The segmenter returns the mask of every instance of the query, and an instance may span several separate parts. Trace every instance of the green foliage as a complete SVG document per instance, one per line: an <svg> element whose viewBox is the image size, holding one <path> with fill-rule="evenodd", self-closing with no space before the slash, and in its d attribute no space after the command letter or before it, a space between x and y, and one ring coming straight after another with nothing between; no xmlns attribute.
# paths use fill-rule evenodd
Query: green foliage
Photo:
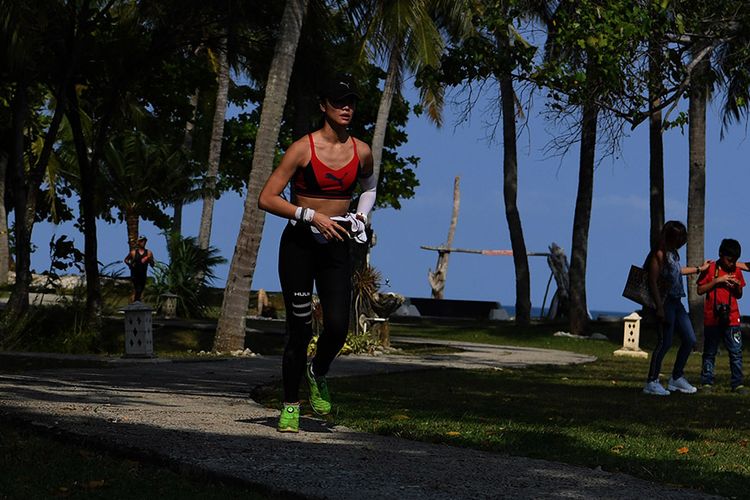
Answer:
<svg viewBox="0 0 750 500"><path fill-rule="evenodd" d="M638 61L645 43L651 33L651 11L640 3L623 0L604 2L597 0L582 0L581 2L561 4L550 23L544 62L536 74L538 83L554 90L550 94L554 106L578 106L593 100L612 108L623 107L638 107L645 102L645 79L637 76ZM635 100L635 105L631 104L630 100Z"/></svg>
<svg viewBox="0 0 750 500"><path fill-rule="evenodd" d="M164 300L162 294L170 293L177 295L177 311L179 316L187 318L202 317L206 313L210 284L216 278L212 271L215 266L227 261L220 256L216 248L201 249L195 237L183 237L173 232L169 237L168 246L171 261L168 265L160 262L156 263L154 271L154 284L146 289L146 297L159 308Z"/></svg>
<svg viewBox="0 0 750 500"><path fill-rule="evenodd" d="M167 228L167 217L161 209L170 200L176 198L176 192L184 193L191 188L192 179L179 167L185 164L186 160L179 149L171 149L166 145L153 142L143 133L138 131L126 131L111 140L105 145L102 190L109 197L104 207L117 206L119 220L124 221L129 214L136 214L144 219L154 221L159 228Z"/></svg>
<svg viewBox="0 0 750 500"><path fill-rule="evenodd" d="M83 327L84 319L85 294L76 298L65 300L60 304L52 306L40 306L32 307L18 319L9 322L7 317L0 318L0 329L3 333L0 337L0 349L7 350L72 353L89 353L98 351L98 332Z"/></svg>
<svg viewBox="0 0 750 500"><path fill-rule="evenodd" d="M50 252L50 266L48 275L52 281L60 277L60 273L64 273L72 267L83 273L83 266L84 254L74 246L74 242L68 239L67 235L62 235L58 238L52 237L49 244Z"/></svg>

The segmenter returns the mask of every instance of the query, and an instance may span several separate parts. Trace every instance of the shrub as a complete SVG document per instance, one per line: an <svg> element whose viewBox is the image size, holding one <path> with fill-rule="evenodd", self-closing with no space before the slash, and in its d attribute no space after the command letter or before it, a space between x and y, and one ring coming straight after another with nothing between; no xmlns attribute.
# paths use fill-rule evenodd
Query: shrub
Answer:
<svg viewBox="0 0 750 500"><path fill-rule="evenodd" d="M215 247L201 249L195 237L183 237L178 234L171 234L168 241L168 247L170 258L169 265L159 262L154 265L154 284L146 289L146 297L159 308L164 300L162 295L168 293L177 295L177 314L182 317L203 317L206 312L211 284L216 276L212 273L215 266L226 262Z"/></svg>

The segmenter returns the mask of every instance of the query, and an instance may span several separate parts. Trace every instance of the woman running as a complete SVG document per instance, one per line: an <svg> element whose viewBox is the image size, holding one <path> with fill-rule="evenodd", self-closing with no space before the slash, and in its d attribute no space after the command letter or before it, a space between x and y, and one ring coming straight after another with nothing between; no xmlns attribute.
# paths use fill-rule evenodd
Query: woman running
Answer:
<svg viewBox="0 0 750 500"><path fill-rule="evenodd" d="M354 115L358 96L352 81L348 76L340 76L327 83L322 89L319 103L324 122L320 129L296 141L288 148L279 165L268 179L259 197L259 208L273 214L290 220L281 237L279 253L279 275L286 308L287 339L282 366L284 401L278 426L279 432L299 432L299 387L304 374L309 386L309 402L316 414L325 415L331 412L331 400L325 377L333 360L343 346L348 332L351 290L350 243L366 243L365 225L375 202L377 180L374 176L371 150L367 144L351 136L347 129ZM312 335L312 300L313 284L315 284L322 309L323 323L314 358L308 363L307 352ZM355 214L348 212L357 180L362 189ZM282 192L291 180L291 201L284 200Z"/></svg>

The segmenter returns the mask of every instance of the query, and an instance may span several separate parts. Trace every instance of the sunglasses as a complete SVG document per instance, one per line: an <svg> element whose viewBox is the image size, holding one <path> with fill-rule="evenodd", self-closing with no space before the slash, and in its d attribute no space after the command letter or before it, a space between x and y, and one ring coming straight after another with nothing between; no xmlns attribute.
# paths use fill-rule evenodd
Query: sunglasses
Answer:
<svg viewBox="0 0 750 500"><path fill-rule="evenodd" d="M352 108L356 106L357 99L353 96L346 96L339 99L326 98L327 102L332 106L337 109L341 109L348 106L348 107Z"/></svg>

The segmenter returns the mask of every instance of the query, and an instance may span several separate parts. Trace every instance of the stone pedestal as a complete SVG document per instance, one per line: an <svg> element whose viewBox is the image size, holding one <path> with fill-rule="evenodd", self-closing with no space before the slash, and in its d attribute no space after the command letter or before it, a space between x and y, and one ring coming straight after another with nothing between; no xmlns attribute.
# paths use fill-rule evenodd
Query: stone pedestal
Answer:
<svg viewBox="0 0 750 500"><path fill-rule="evenodd" d="M133 358L149 358L154 357L153 346L152 317L152 308L146 304L139 302L134 302L123 309L125 316L125 353L124 357Z"/></svg>
<svg viewBox="0 0 750 500"><path fill-rule="evenodd" d="M614 356L621 356L639 358L648 358L648 354L639 347L640 327L641 316L634 312L631 314L623 318L624 323L623 342L623 347L613 352Z"/></svg>

